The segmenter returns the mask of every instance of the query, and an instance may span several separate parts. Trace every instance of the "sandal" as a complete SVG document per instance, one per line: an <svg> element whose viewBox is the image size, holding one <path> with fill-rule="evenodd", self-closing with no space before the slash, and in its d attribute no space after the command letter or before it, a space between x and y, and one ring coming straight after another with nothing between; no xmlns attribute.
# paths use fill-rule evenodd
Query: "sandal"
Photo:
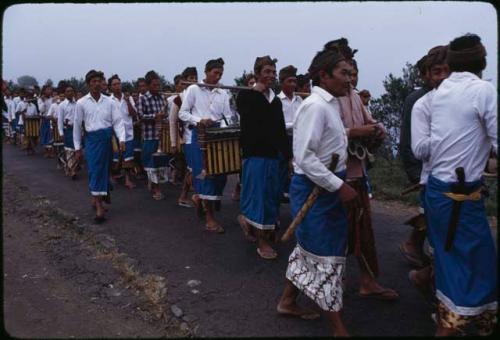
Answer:
<svg viewBox="0 0 500 340"><path fill-rule="evenodd" d="M244 234L246 240L250 241L251 242L256 242L257 240L257 238L253 235L250 233L250 229L247 224L243 215L238 215L237 220Z"/></svg>
<svg viewBox="0 0 500 340"><path fill-rule="evenodd" d="M207 231L214 232L220 234L224 233L225 231L221 226L217 224L215 228L209 228L207 224L205 227L206 232Z"/></svg>
<svg viewBox="0 0 500 340"><path fill-rule="evenodd" d="M193 208L194 206L192 202L190 201L178 200L178 204L179 206L189 208Z"/></svg>
<svg viewBox="0 0 500 340"><path fill-rule="evenodd" d="M358 296L362 298L370 298L380 300L385 300L387 301L396 300L400 297L399 296L395 291L391 289L386 288L382 290L377 292L365 293L358 293Z"/></svg>
<svg viewBox="0 0 500 340"><path fill-rule="evenodd" d="M266 259L273 260L271 259L276 259L278 255L276 251L268 252L263 251L259 248L257 248L257 252L261 258Z"/></svg>
<svg viewBox="0 0 500 340"><path fill-rule="evenodd" d="M153 194L152 198L155 200L159 201L164 199L164 195L160 192L157 194Z"/></svg>

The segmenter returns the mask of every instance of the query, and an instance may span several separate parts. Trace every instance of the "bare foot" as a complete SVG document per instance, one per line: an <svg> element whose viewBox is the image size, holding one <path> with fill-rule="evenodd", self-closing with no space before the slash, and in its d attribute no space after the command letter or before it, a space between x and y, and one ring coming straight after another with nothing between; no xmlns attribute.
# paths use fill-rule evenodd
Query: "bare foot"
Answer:
<svg viewBox="0 0 500 340"><path fill-rule="evenodd" d="M383 287L374 280L368 282L361 285L358 295L363 298L372 298L380 300L395 300L399 298L398 294L395 290L388 288Z"/></svg>
<svg viewBox="0 0 500 340"><path fill-rule="evenodd" d="M253 236L252 228L247 223L244 216L240 214L239 216L238 214L237 220L243 232L246 239L251 242L256 242L257 239L254 234Z"/></svg>
<svg viewBox="0 0 500 340"><path fill-rule="evenodd" d="M277 312L282 315L292 316L300 318L306 320L311 320L316 319L320 317L320 314L316 312L309 310L301 308L295 304L296 303L286 305L284 304L280 301L277 306Z"/></svg>
<svg viewBox="0 0 500 340"><path fill-rule="evenodd" d="M130 182L126 182L125 185L125 187L129 188L127 189L132 189L136 187L136 185L134 183Z"/></svg>

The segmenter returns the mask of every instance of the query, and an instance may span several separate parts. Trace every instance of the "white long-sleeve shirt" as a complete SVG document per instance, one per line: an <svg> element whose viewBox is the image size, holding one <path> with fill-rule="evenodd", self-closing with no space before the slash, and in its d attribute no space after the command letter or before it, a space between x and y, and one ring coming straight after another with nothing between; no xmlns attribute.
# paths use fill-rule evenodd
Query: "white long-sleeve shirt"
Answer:
<svg viewBox="0 0 500 340"><path fill-rule="evenodd" d="M293 128L293 122L297 112L298 107L299 107L303 100L302 98L294 94L291 100L287 97L282 90L277 96L282 102L282 107L284 116L285 124L286 129L288 130Z"/></svg>
<svg viewBox="0 0 500 340"><path fill-rule="evenodd" d="M75 115L73 130L73 139L76 151L81 149L82 127L82 122L84 122L86 131L90 132L111 127L112 126L119 141L120 142L125 142L125 130L121 113L116 103L109 97L101 95L97 101L89 93L77 101Z"/></svg>
<svg viewBox="0 0 500 340"><path fill-rule="evenodd" d="M53 101L48 110L47 116L53 118L58 118L58 108L60 103L58 101L54 100Z"/></svg>
<svg viewBox="0 0 500 340"><path fill-rule="evenodd" d="M53 100L52 98L48 98L42 99L43 98L38 98L38 105L39 111L41 116L46 117L48 116L48 112Z"/></svg>
<svg viewBox="0 0 500 340"><path fill-rule="evenodd" d="M38 115L38 112L34 103L29 102L22 100L24 101L21 101L17 104L15 112L18 113L25 111L25 116L27 117L34 116ZM24 125L23 117L24 116L20 115L18 124L20 125Z"/></svg>
<svg viewBox="0 0 500 340"><path fill-rule="evenodd" d="M422 167L420 178L420 184L426 184L430 171L429 167L430 147L430 137L431 109L432 97L434 96L436 89L428 92L416 101L412 109L411 116L411 126L412 150L414 146L416 152L421 157Z"/></svg>
<svg viewBox="0 0 500 340"><path fill-rule="evenodd" d="M7 98L5 101L8 108L9 117L9 121L11 121L15 119L15 113L16 105L13 99L11 98Z"/></svg>
<svg viewBox="0 0 500 340"><path fill-rule="evenodd" d="M481 178L492 146L497 154L497 92L492 84L469 72L454 72L441 83L432 96L426 109L430 115L430 123L416 121L414 127L413 114L412 110L412 149L416 158L423 160L429 159L429 170L433 176L445 182L452 182L457 180L455 172L456 168L463 167L467 181L475 181ZM420 131L421 137L414 139L414 130Z"/></svg>
<svg viewBox="0 0 500 340"><path fill-rule="evenodd" d="M76 108L76 100L70 101L66 99L60 103L57 109L57 124L59 133L62 137L64 134L63 129L65 124L73 127L75 118Z"/></svg>
<svg viewBox="0 0 500 340"><path fill-rule="evenodd" d="M214 90L196 85L191 85L186 90L181 107L179 111L179 119L187 123L186 125L196 125L203 119L210 119L217 122L220 122L222 127L227 126L223 118L224 116L228 123L232 115L229 102L229 94L224 90L215 88ZM183 138L186 144L191 144L191 131L189 128L185 128Z"/></svg>
<svg viewBox="0 0 500 340"><path fill-rule="evenodd" d="M125 99L125 96L122 92L122 97L120 98L115 97L113 93L110 97L113 101L115 101L119 108L122 117L125 130L125 141L133 140L134 136L133 131L133 119L129 112L127 103ZM129 97L130 104L135 108L135 104L132 97Z"/></svg>
<svg viewBox="0 0 500 340"><path fill-rule="evenodd" d="M176 148L177 144L177 139L179 132L178 125L178 119L179 115L178 115L180 107L175 104L174 99L178 96L174 95L171 96L167 98L168 106L168 115L170 134L171 146ZM179 94L179 95L182 101L183 96L185 89L184 91Z"/></svg>
<svg viewBox="0 0 500 340"><path fill-rule="evenodd" d="M338 99L320 87L314 85L310 95L299 106L293 126L293 136L294 172L300 174L304 174L317 185L331 192L338 190L344 182L328 169L333 153L339 154L339 160L335 172L344 171L346 167L348 139L340 114L340 105Z"/></svg>

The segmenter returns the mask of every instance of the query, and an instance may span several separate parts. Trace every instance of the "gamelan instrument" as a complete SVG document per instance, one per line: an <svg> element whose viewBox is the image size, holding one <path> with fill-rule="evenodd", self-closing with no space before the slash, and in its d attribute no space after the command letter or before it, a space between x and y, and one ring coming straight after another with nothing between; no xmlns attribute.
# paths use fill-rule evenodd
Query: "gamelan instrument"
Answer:
<svg viewBox="0 0 500 340"><path fill-rule="evenodd" d="M239 127L227 127L223 128L217 127L208 127L200 126L198 140L203 156L203 167L206 175L214 175L239 173L242 167L241 164L241 151L239 139L241 131Z"/></svg>
<svg viewBox="0 0 500 340"><path fill-rule="evenodd" d="M171 144L170 127L170 123L167 121L162 121L161 123L159 147L160 151L167 154L174 154L173 149ZM177 134L177 141L176 145L180 147L180 134Z"/></svg>
<svg viewBox="0 0 500 340"><path fill-rule="evenodd" d="M40 136L40 132L41 120L40 116L32 116L28 117L25 117L24 121L25 129L25 136L28 137L35 137L35 138Z"/></svg>
<svg viewBox="0 0 500 340"><path fill-rule="evenodd" d="M59 132L57 125L52 129L53 135L53 142L54 146L64 146L64 141L63 136L60 135Z"/></svg>

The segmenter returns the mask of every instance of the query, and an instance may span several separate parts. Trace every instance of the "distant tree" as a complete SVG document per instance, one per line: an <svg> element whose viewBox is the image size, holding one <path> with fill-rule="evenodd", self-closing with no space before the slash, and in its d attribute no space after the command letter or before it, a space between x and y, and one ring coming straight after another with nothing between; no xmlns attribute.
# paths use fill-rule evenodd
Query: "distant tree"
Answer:
<svg viewBox="0 0 500 340"><path fill-rule="evenodd" d="M20 87L34 87L35 85L38 86L38 83L35 77L28 75L23 75L17 79L17 82Z"/></svg>
<svg viewBox="0 0 500 340"><path fill-rule="evenodd" d="M245 69L240 77L234 78L234 81L236 86L245 86L245 81L247 76L250 72L247 73Z"/></svg>
<svg viewBox="0 0 500 340"><path fill-rule="evenodd" d="M53 87L54 85L53 86L53 81L49 78L45 83L44 85L47 86Z"/></svg>
<svg viewBox="0 0 500 340"><path fill-rule="evenodd" d="M388 132L388 135L382 146L378 151L379 155L389 160L393 159L399 155L398 144L399 146L400 127L402 119L402 109L405 98L418 87L423 85L419 75L418 68L410 63L407 62L404 68L402 69L403 77L395 77L392 73L387 76L383 82L383 85L386 92L379 98L373 99L370 104L370 109L374 118L384 124Z"/></svg>
<svg viewBox="0 0 500 340"><path fill-rule="evenodd" d="M8 80L7 83L8 88L12 91L17 90L19 87L14 81L10 80Z"/></svg>
<svg viewBox="0 0 500 340"><path fill-rule="evenodd" d="M129 81L122 81L122 91L125 92L132 92L134 89L135 88L133 82Z"/></svg>
<svg viewBox="0 0 500 340"><path fill-rule="evenodd" d="M86 84L83 78L78 79L74 77L69 78L71 79L65 79L61 80L58 84L58 87L64 84L70 85L78 92L87 93L88 89Z"/></svg>
<svg viewBox="0 0 500 340"><path fill-rule="evenodd" d="M163 75L159 75L160 79L161 86L161 90L167 92L173 92L175 91L175 87L173 83L169 82Z"/></svg>

